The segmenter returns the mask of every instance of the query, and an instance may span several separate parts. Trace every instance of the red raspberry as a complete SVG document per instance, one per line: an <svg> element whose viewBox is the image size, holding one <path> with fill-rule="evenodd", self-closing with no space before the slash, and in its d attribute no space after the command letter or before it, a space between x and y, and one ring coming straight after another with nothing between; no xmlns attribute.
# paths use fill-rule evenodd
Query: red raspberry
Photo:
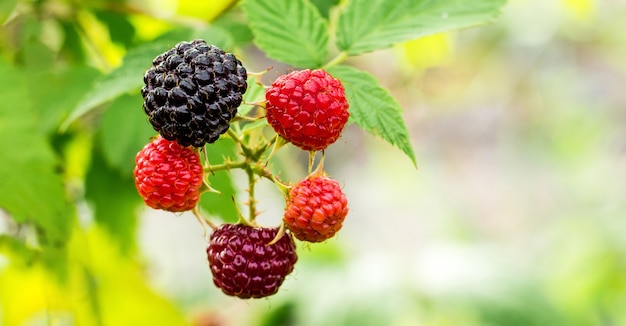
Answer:
<svg viewBox="0 0 626 326"><path fill-rule="evenodd" d="M256 228L240 224L224 224L212 232L207 250L209 264L213 277L214 284L222 290L225 294L242 298L260 298L275 294L287 275L291 273L297 260L294 241L289 234L285 234L274 244L268 245L277 234L278 228Z"/></svg>
<svg viewBox="0 0 626 326"><path fill-rule="evenodd" d="M203 168L197 151L190 147L180 146L177 142L167 140L159 136L141 150L137 155L135 160L136 164L134 172L136 188L146 204L152 208L165 210L173 212L182 212L194 208L200 198L200 189L203 184Z"/></svg>
<svg viewBox="0 0 626 326"><path fill-rule="evenodd" d="M348 106L344 89L340 81L323 70L310 70L306 69L289 73L276 79L266 94L266 101L267 119L269 123L279 135L304 150L323 150L338 139L349 117Z"/></svg>
<svg viewBox="0 0 626 326"><path fill-rule="evenodd" d="M323 175L313 175L301 181L290 190L283 220L287 227L293 234L297 238L304 241L313 242L321 242L333 236L342 226L342 224L348 212L347 200L338 182L322 174Z"/></svg>

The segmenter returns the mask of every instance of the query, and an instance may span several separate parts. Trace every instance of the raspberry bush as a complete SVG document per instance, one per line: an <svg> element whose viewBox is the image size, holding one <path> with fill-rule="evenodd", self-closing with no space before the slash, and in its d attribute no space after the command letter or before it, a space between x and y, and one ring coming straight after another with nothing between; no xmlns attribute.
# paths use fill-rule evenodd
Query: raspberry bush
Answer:
<svg viewBox="0 0 626 326"><path fill-rule="evenodd" d="M366 67L355 68L351 60L358 55L387 48L427 35L474 26L495 18L504 0L446 1L442 2L365 0L335 1L275 0L270 7L264 0L218 1L220 5L199 8L201 2L190 2L179 13L155 14L131 1L89 3L15 0L0 6L0 23L8 27L0 36L0 100L0 140L4 151L0 151L0 207L12 233L0 236L0 249L12 257L7 267L30 281L49 279L58 298L35 307L27 298L6 301L16 306L2 307L0 324L13 325L29 323L33 316L50 316L40 311L55 308L76 314L76 324L100 324L118 303L114 289L123 288L140 299L133 306L137 318L120 315L106 321L113 325L156 324L180 324L184 317L149 306L161 304L160 297L148 290L136 257L138 212L140 205L174 213L189 212L199 220L206 237L207 263L215 284L226 294L244 298L258 298L274 294L297 266L296 248L306 243L331 241L350 222L350 194L342 191L343 180L324 169L325 150L339 141L351 146L349 137L341 137L345 127L352 125L400 149L414 166L416 161L400 104ZM285 213L271 225L261 225L257 220L258 181L274 183L276 191L284 195ZM281 163L281 155L297 156L302 150L309 158L301 164L308 175L298 180L288 180L290 166ZM233 174L242 172L248 184L240 189L235 183ZM11 313L24 306L33 307L31 315L21 317ZM257 56L273 60L277 68L260 65ZM37 274L22 273L23 266L35 266ZM75 304L75 298L86 298L88 303Z"/></svg>
<svg viewBox="0 0 626 326"><path fill-rule="evenodd" d="M173 212L192 211L202 226L212 228L207 253L214 284L226 294L246 299L265 297L276 293L287 275L293 270L297 257L291 233L301 241L318 242L328 239L338 232L348 212L347 200L337 182L327 177L323 168L323 154L314 172L316 150L324 150L339 138L349 116L348 103L342 83L323 69L294 71L277 79L265 92L265 101L246 103L253 108L244 115L241 111L231 130L234 104L238 106L247 87L246 81L241 78L247 73L237 58L202 40L197 39L192 41L182 41L152 60L152 67L144 74L143 107L150 123L161 134L136 155L135 184L140 195L149 207ZM238 219L237 224L224 224L220 226L205 217L197 205L202 191L220 191L211 187L210 174L216 171L242 169L248 174L248 218L244 217L235 203ZM255 184L259 178L265 178L275 183L278 190L283 192L287 202L284 222L274 230L256 224ZM268 168L272 156L287 142L309 152L308 169L310 176L292 186L283 182ZM226 137L238 145L239 150L236 161L211 162L206 154L201 166L199 151L206 153L211 149L204 142L213 143L226 131ZM260 130L265 125L270 125L277 133L267 137ZM211 117L219 117L214 124ZM202 135L211 135L208 140ZM245 136L254 135L254 140Z"/></svg>

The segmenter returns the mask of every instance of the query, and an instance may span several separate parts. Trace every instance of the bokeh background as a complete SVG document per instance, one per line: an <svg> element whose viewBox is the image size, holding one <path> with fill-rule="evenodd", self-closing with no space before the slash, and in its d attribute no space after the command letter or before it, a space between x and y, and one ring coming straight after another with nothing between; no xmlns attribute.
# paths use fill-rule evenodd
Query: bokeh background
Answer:
<svg viewBox="0 0 626 326"><path fill-rule="evenodd" d="M141 208L131 268L123 264L104 268L121 283L108 293L126 306L118 314L132 314L136 300L126 287L139 280L159 298L145 309L166 310L192 325L626 325L626 0L509 0L501 16L490 25L449 33L433 35L389 49L351 58L347 63L373 73L403 106L418 168L398 149L361 131L356 125L348 126L341 139L326 151L325 169L342 184L352 208L338 236L321 244L299 245L300 261L277 295L267 299L243 301L223 295L212 283L205 256L206 242L192 214L175 215ZM148 40L183 25L207 24L229 5L228 1L207 1L205 6L190 1L155 0L142 2L144 10L154 14L133 16L134 38ZM8 259L0 257L0 314L6 319L12 309L20 309L10 302L31 302L34 294L47 286L37 286L23 274L9 276ZM99 57L86 52L97 69L119 65L125 52L124 46L110 40L105 25L84 23L93 29L82 36L91 37L93 46L101 49ZM279 224L284 202L272 184L261 183L257 191L262 223L270 225ZM236 48L250 72L275 67L263 77L269 81L292 68L268 59L250 43ZM279 153L285 175L294 180L305 175L306 157L296 149L288 148ZM36 317L28 317L23 325L73 325L63 305L54 308L62 312L32 309ZM16 10L27 11L38 3L45 2L51 5L38 7L55 12L55 1L19 1ZM3 27L4 57L12 56L7 35L11 35L10 20ZM83 8L87 13L100 5L97 1L74 1L69 6ZM117 256L98 246L103 265L116 264L104 259ZM238 189L246 188L244 175L233 174ZM10 233L12 226L7 222L0 223L0 233ZM31 300L18 301L16 291L31 294ZM88 241L106 246L105 235Z"/></svg>

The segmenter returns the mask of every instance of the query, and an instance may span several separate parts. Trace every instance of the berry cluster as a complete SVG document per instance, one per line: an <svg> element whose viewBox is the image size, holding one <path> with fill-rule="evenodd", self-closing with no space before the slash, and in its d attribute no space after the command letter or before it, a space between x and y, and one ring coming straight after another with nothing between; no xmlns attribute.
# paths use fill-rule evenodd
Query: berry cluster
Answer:
<svg viewBox="0 0 626 326"><path fill-rule="evenodd" d="M294 239L307 242L321 242L333 237L341 228L348 211L347 200L338 182L330 178L323 169L323 155L314 172L313 165L316 151L324 150L339 138L349 116L347 99L341 82L323 70L298 70L279 77L265 92L265 101L245 104L257 106L258 110L247 110L247 115L234 120L248 85L246 70L235 56L201 40L182 42L155 58L144 76L143 107L150 123L159 134L137 154L134 173L136 188L148 207L174 212L192 211L204 227L208 225L212 228L206 252L214 284L226 294L243 298L259 298L275 294L285 279L293 270L298 259ZM238 223L217 225L202 216L198 203L203 192L214 190L209 184L209 175L217 169L229 170L240 168L249 175L248 219L241 214ZM309 176L292 185L284 184L267 168L274 151L289 142L303 150L309 151ZM257 213L253 196L254 183L260 178L266 178L275 183L285 196L285 210L280 227L263 227L255 223ZM222 136L231 138L238 144L242 158L240 162L225 161L218 165L212 165L200 154L211 149L209 145L219 140ZM276 136L268 140L261 134L254 135L260 140L252 142L239 126L231 129L231 124L246 123L252 120L263 121L274 130Z"/></svg>

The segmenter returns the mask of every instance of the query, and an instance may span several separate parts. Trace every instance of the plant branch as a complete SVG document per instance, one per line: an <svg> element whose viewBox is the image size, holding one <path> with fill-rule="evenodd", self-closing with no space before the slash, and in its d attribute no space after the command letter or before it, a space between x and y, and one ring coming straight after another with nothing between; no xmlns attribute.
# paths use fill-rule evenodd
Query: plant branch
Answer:
<svg viewBox="0 0 626 326"><path fill-rule="evenodd" d="M238 134L231 128L229 128L227 132L227 135L231 137L231 139L237 143L242 144L242 140Z"/></svg>
<svg viewBox="0 0 626 326"><path fill-rule="evenodd" d="M245 169L248 176L248 189L249 197L248 201L249 209L249 221L254 223L256 216L256 209L255 190L255 186L256 182L254 170L249 166Z"/></svg>
<svg viewBox="0 0 626 326"><path fill-rule="evenodd" d="M225 161L224 163L215 165L209 165L203 169L207 172L211 172L223 170L239 169L244 168L249 164L245 161L237 162L231 162Z"/></svg>
<svg viewBox="0 0 626 326"><path fill-rule="evenodd" d="M330 60L324 65L323 64L322 69L326 70L327 69L341 63L342 62L349 56L347 52L343 51L342 50L339 54Z"/></svg>

